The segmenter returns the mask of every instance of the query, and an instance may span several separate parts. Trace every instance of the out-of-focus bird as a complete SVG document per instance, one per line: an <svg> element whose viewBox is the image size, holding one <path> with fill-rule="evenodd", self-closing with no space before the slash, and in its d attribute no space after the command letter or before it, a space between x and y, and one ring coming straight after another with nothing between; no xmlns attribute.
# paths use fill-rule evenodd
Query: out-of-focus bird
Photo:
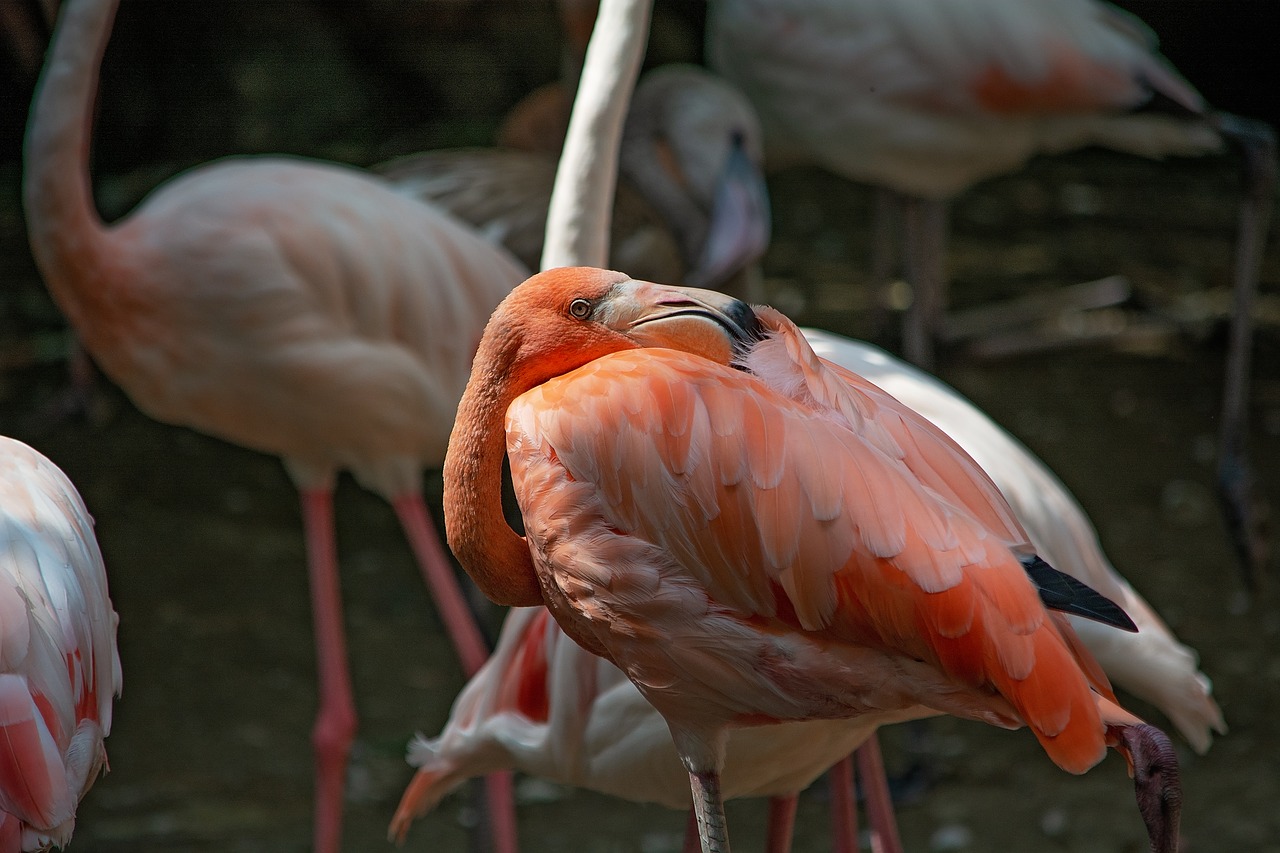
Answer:
<svg viewBox="0 0 1280 853"><path fill-rule="evenodd" d="M535 275L505 298L487 325L459 411L444 468L446 527L451 548L487 596L509 606L544 603L571 639L618 665L667 722L689 776L704 851L728 850L718 782L729 728L796 720L862 718L881 725L943 712L1004 727L1028 726L1058 766L1082 774L1113 745L1137 768L1138 801L1156 851L1177 849L1176 759L1167 738L1118 706L1103 673L1064 618L1041 604L1133 628L1118 606L1043 562L992 481L945 434L869 382L819 359L785 316L714 293L634 281L619 273L577 267ZM508 459L526 534L515 534L501 513L501 472Z"/></svg>
<svg viewBox="0 0 1280 853"><path fill-rule="evenodd" d="M702 68L670 64L648 72L638 81L622 135L619 168L621 175L612 214L609 264L642 278L745 289L740 279L767 249L770 228L768 199L762 168L762 140L758 122L748 101L730 85ZM505 148L440 151L409 155L375 167L375 171L412 196L441 207L502 244L532 269L539 261L559 149L552 151L519 151Z"/></svg>
<svg viewBox="0 0 1280 853"><path fill-rule="evenodd" d="M1261 123L1213 110L1157 50L1155 35L1135 17L1099 0L779 0L715 0L708 24L708 52L712 65L750 98L760 114L771 167L798 159L891 191L905 204L906 263L914 297L903 335L907 358L928 367L945 300L946 201L981 180L1021 168L1034 154L1058 153L1093 145L1153 158L1214 154L1231 142L1244 152L1247 187L1240 221L1235 274L1236 297L1226 383L1219 478L1234 542L1250 579L1266 564L1266 545L1245 445L1251 310L1273 196L1275 165L1275 132Z"/></svg>
<svg viewBox="0 0 1280 853"><path fill-rule="evenodd" d="M434 806L443 795L465 779L504 767L631 800L688 808L690 802L676 753L661 717L617 668L568 641L542 609L516 610L509 614L495 653L456 701L448 723L438 737L414 739L408 760L420 769L404 796L391 832L402 837L411 819ZM1147 603L1111 566L1087 517L1065 486L1029 451L951 387L874 346L815 329L802 330L816 354L874 383L942 429L988 473L1028 532L1037 555L1120 604L1139 627L1136 633L1070 615L1073 627L1113 681L1163 711L1198 752L1206 752L1214 731L1226 732L1221 712L1211 696L1208 679L1197 669L1195 652L1180 643ZM872 730L863 719L792 723L761 729L731 729L721 792L727 797L778 795L801 790L832 763L862 743Z"/></svg>
<svg viewBox="0 0 1280 853"><path fill-rule="evenodd" d="M116 0L74 0L65 4L38 90L26 137L24 199L33 254L52 295L102 370L148 415L280 457L301 495L317 644L321 701L313 737L317 758L316 850L339 848L345 766L356 719L345 649L331 494L338 471L345 469L393 504L468 675L477 671L488 653L421 497L422 468L441 464L454 412L485 317L525 273L513 259L449 217L394 192L380 179L338 165L278 157L229 158L188 171L156 190L127 219L104 225L92 203L88 165L89 137L98 69L117 5ZM509 790L500 814L513 821Z"/></svg>
<svg viewBox="0 0 1280 853"><path fill-rule="evenodd" d="M517 769L526 774L636 802L653 802L675 809L690 809L690 790L665 721L618 668L569 639L544 607L511 609L494 653L455 701L448 724L437 738L417 737L410 745L408 761L418 769L399 805L389 833L394 839L403 840L413 819L434 808L441 798L469 778L502 769ZM865 741L875 728L864 721L822 720L757 728L737 728L730 733L723 779L723 797L791 797ZM856 851L855 837L834 844L836 850ZM789 844L789 833L770 831L771 839Z"/></svg>
<svg viewBox="0 0 1280 853"><path fill-rule="evenodd" d="M77 805L107 764L104 740L111 730L113 698L119 695L122 681L116 638L117 617L108 594L106 573L90 516L74 486L51 461L21 442L0 436L0 852L13 853L66 846L73 834Z"/></svg>

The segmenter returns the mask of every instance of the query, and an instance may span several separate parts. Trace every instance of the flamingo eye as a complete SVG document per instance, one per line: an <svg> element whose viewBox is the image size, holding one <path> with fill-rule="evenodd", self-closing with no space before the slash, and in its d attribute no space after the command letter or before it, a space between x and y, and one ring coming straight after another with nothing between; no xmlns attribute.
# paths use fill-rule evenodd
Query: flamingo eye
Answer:
<svg viewBox="0 0 1280 853"><path fill-rule="evenodd" d="M592 307L590 302L586 299L582 298L578 298L571 302L568 309L571 316L580 320L585 320L591 313Z"/></svg>

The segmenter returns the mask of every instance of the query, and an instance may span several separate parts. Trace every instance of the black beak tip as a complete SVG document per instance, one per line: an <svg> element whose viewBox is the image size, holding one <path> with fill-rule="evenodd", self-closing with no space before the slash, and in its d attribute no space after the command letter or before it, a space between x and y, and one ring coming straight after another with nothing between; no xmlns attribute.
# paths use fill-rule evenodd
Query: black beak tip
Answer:
<svg viewBox="0 0 1280 853"><path fill-rule="evenodd" d="M765 338L764 330L752 306L740 300L734 300L724 313L731 320L736 327L736 348L742 351L749 350L755 343L759 342Z"/></svg>

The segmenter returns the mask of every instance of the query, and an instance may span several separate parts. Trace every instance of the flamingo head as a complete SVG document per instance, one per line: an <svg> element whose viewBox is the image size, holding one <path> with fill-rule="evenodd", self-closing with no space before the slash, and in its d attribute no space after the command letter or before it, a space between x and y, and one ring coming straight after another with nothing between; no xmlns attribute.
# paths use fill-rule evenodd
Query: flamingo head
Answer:
<svg viewBox="0 0 1280 853"><path fill-rule="evenodd" d="M718 292L634 280L622 273L584 267L565 267L537 274L513 290L495 311L485 331L477 361L507 374L515 384L527 389L612 352L635 348L658 347L682 350L728 365L761 337L760 326L752 307Z"/></svg>

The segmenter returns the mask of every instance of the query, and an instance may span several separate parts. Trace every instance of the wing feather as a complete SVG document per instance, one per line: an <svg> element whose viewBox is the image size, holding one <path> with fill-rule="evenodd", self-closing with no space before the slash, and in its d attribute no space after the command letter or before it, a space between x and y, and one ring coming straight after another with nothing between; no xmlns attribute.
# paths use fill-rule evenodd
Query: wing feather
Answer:
<svg viewBox="0 0 1280 853"><path fill-rule="evenodd" d="M784 395L765 379L674 350L635 350L613 354L522 395L509 410L509 441L521 441L520 432L534 433L575 481L594 488L607 523L621 533L659 546L718 603L748 619L795 619L800 627L835 642L858 643L932 662L972 686L991 686L1014 703L1056 762L1079 773L1101 755L1101 723L1076 659L1078 652L1051 622L1013 549L1026 547L1026 536L988 478L944 434L865 380L792 354L813 375ZM614 464L603 470L593 459L608 459Z"/></svg>

